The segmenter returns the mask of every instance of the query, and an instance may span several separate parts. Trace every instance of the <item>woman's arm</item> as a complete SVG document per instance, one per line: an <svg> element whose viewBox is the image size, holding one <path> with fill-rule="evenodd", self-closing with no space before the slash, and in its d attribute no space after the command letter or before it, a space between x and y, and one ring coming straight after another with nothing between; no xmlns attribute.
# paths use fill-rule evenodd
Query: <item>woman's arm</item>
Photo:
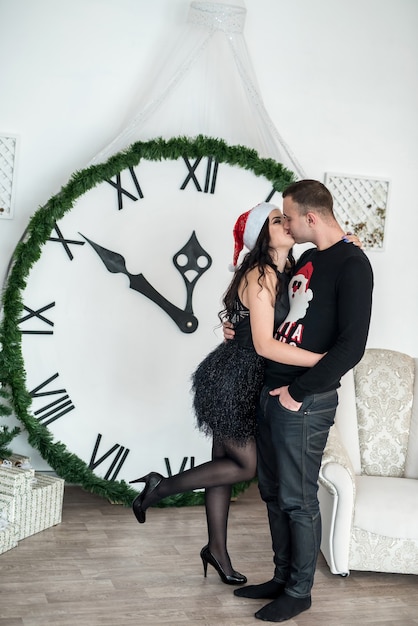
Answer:
<svg viewBox="0 0 418 626"><path fill-rule="evenodd" d="M247 276L248 284L243 293L244 304L250 311L250 320L253 343L257 353L265 358L285 364L306 367L313 367L324 355L299 348L279 341L273 338L274 320L274 303L276 290L277 278L273 270L266 268L266 273L260 282L258 281L259 273L258 268L254 268Z"/></svg>

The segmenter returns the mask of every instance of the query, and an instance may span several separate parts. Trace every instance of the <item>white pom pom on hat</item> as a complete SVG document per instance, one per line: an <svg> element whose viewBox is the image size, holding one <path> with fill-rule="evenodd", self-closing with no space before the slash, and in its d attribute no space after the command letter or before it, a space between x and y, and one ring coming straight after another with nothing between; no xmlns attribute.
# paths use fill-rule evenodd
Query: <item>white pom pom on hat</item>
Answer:
<svg viewBox="0 0 418 626"><path fill-rule="evenodd" d="M262 202L250 210L240 215L237 220L233 228L234 246L233 262L230 268L232 272L236 269L239 255L244 246L250 251L253 249L263 226L270 212L278 207L270 203Z"/></svg>

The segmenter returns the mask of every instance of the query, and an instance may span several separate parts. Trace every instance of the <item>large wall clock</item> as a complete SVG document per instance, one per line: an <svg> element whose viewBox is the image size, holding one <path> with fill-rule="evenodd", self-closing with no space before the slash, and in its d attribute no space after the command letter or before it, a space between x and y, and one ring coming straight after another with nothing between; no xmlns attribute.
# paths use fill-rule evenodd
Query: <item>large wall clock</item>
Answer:
<svg viewBox="0 0 418 626"><path fill-rule="evenodd" d="M136 492L126 483L147 471L173 472L209 458L209 442L194 428L190 391L190 375L197 364L220 340L217 315L223 291L232 277L228 270L232 255L232 227L237 215L264 200L275 200L282 189L293 180L293 174L273 160L259 158L256 152L241 146L229 146L223 141L200 136L193 139L179 138L139 142L105 162L75 173L66 186L32 217L25 236L16 249L4 292L4 316L1 329L2 352L1 379L10 387L15 413L27 428L29 441L62 478L114 500L129 503Z"/></svg>

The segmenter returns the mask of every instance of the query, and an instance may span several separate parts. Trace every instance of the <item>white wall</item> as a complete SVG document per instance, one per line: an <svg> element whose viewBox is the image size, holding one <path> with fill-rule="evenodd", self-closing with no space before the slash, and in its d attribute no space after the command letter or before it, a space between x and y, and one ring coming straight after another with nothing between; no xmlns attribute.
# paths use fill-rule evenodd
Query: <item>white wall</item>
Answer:
<svg viewBox="0 0 418 626"><path fill-rule="evenodd" d="M418 217L416 182L418 159L418 38L418 2L411 0L246 0L247 15L245 37L268 112L309 177L322 180L326 171L388 178L392 182L384 251L368 253L375 272L374 308L368 346L396 349L418 356L418 301L415 272ZM152 75L154 58L169 46L175 30L185 22L190 0L72 0L0 0L0 134L14 133L20 135L20 151L17 170L15 219L0 221L0 269L1 277L31 214L66 182L73 171L81 168L123 128L132 111L142 83Z"/></svg>

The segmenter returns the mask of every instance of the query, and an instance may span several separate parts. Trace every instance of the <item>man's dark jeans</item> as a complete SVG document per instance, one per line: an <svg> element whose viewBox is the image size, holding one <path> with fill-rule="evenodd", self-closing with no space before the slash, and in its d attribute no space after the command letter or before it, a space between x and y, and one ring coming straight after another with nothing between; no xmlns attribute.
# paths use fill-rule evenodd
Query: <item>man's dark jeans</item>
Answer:
<svg viewBox="0 0 418 626"><path fill-rule="evenodd" d="M310 596L321 539L321 522L317 492L317 482L322 456L330 428L334 421L338 398L336 390L306 397L298 411L291 411L281 406L279 397L270 396L265 386L261 394L258 416L257 450L258 454L258 480L260 493L267 506L274 556L275 570L274 579L285 585L285 593L297 598Z"/></svg>

